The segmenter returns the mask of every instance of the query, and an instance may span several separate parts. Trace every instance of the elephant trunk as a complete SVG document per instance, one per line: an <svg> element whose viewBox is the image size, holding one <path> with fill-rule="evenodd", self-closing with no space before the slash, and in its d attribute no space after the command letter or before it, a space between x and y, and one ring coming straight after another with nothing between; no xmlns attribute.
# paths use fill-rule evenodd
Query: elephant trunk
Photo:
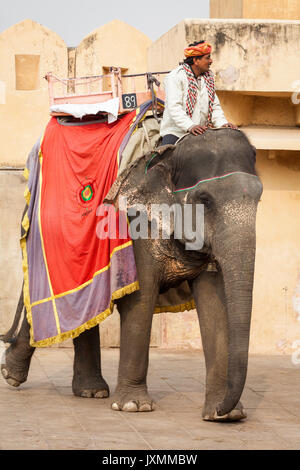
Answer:
<svg viewBox="0 0 300 470"><path fill-rule="evenodd" d="M227 383L225 396L223 400L217 407L216 411L218 416L222 416L233 410L238 403L244 387L247 371L250 328L252 305L252 296L254 272L255 250L255 226L252 231L248 227L247 231L236 227L235 234L223 232L223 240L218 245L217 252L220 254L216 256L222 270L223 276L227 308L228 340L228 356Z"/></svg>

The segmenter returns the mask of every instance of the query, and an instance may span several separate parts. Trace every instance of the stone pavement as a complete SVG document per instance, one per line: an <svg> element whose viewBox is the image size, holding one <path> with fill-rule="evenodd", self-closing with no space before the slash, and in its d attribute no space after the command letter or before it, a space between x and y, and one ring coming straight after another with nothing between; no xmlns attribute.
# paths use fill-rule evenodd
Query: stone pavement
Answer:
<svg viewBox="0 0 300 470"><path fill-rule="evenodd" d="M300 449L300 365L293 365L290 356L250 356L247 382L242 398L248 417L245 421L233 423L214 423L201 421L201 409L204 399L205 369L203 354L194 350L182 351L151 349L148 382L149 391L157 406L153 413L131 413L117 412L110 409L110 399L91 399L74 397L71 392L73 348L47 348L37 350L34 355L28 381L18 389L8 386L2 377L0 381L0 449L90 449L125 450L142 449L146 450L257 449ZM113 391L116 384L119 349L102 349L103 374Z"/></svg>

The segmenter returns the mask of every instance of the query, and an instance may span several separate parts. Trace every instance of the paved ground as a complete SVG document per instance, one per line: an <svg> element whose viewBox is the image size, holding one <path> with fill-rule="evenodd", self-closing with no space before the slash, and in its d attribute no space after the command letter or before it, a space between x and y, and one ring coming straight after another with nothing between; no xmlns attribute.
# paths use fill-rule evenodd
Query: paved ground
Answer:
<svg viewBox="0 0 300 470"><path fill-rule="evenodd" d="M290 356L250 356L249 369L246 387L242 399L248 415L248 420L236 423L210 423L201 420L201 408L204 398L205 365L203 355L196 351L171 351L151 349L148 382L149 389L157 404L156 411L149 413L131 413L117 412L110 409L110 399L89 399L73 397L71 389L73 350L69 348L38 349L33 359L28 381L18 389L11 388L1 377L0 384L0 449L147 449L161 450L172 449L300 449L300 365L293 365ZM104 349L102 353L103 363L103 373L113 391L116 383L119 349Z"/></svg>

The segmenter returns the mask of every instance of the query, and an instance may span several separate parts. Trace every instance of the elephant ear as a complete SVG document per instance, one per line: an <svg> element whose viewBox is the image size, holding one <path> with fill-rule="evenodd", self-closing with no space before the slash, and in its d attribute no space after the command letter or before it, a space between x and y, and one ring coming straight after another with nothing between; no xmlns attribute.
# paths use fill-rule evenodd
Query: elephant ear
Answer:
<svg viewBox="0 0 300 470"><path fill-rule="evenodd" d="M172 203L174 196L170 197L173 188L172 179L172 155L175 145L165 145L143 155L124 169L116 179L111 188L104 199L104 203L114 204L118 208L118 200L120 196L126 197L128 206L139 204L160 203Z"/></svg>

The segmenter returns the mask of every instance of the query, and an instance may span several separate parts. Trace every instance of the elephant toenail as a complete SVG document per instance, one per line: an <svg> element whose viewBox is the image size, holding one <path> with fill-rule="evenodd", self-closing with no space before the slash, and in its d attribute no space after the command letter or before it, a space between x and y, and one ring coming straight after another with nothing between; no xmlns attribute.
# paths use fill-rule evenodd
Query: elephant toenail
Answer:
<svg viewBox="0 0 300 470"><path fill-rule="evenodd" d="M112 403L111 408L116 411L120 411L120 408L118 404L116 403Z"/></svg>
<svg viewBox="0 0 300 470"><path fill-rule="evenodd" d="M94 396L96 398L107 398L109 395L107 390L99 390L101 391L97 391Z"/></svg>
<svg viewBox="0 0 300 470"><path fill-rule="evenodd" d="M131 402L127 402L123 407L122 410L128 412L134 412L138 411L138 406L136 402L134 401L129 401Z"/></svg>
<svg viewBox="0 0 300 470"><path fill-rule="evenodd" d="M214 416L214 420L218 421L222 421L228 418L228 413L224 415L220 416L221 415L218 415L217 411L215 411Z"/></svg>
<svg viewBox="0 0 300 470"><path fill-rule="evenodd" d="M147 412L152 411L152 405L149 403L143 403L141 406L140 404L139 411L143 412Z"/></svg>
<svg viewBox="0 0 300 470"><path fill-rule="evenodd" d="M242 411L237 409L230 412L229 416L231 420L237 420L244 419L248 416Z"/></svg>
<svg viewBox="0 0 300 470"><path fill-rule="evenodd" d="M8 378L6 379L8 384L14 387L18 387L20 384L21 383L12 378Z"/></svg>
<svg viewBox="0 0 300 470"><path fill-rule="evenodd" d="M9 374L7 370L8 369L2 368L1 371L4 378L7 378Z"/></svg>

